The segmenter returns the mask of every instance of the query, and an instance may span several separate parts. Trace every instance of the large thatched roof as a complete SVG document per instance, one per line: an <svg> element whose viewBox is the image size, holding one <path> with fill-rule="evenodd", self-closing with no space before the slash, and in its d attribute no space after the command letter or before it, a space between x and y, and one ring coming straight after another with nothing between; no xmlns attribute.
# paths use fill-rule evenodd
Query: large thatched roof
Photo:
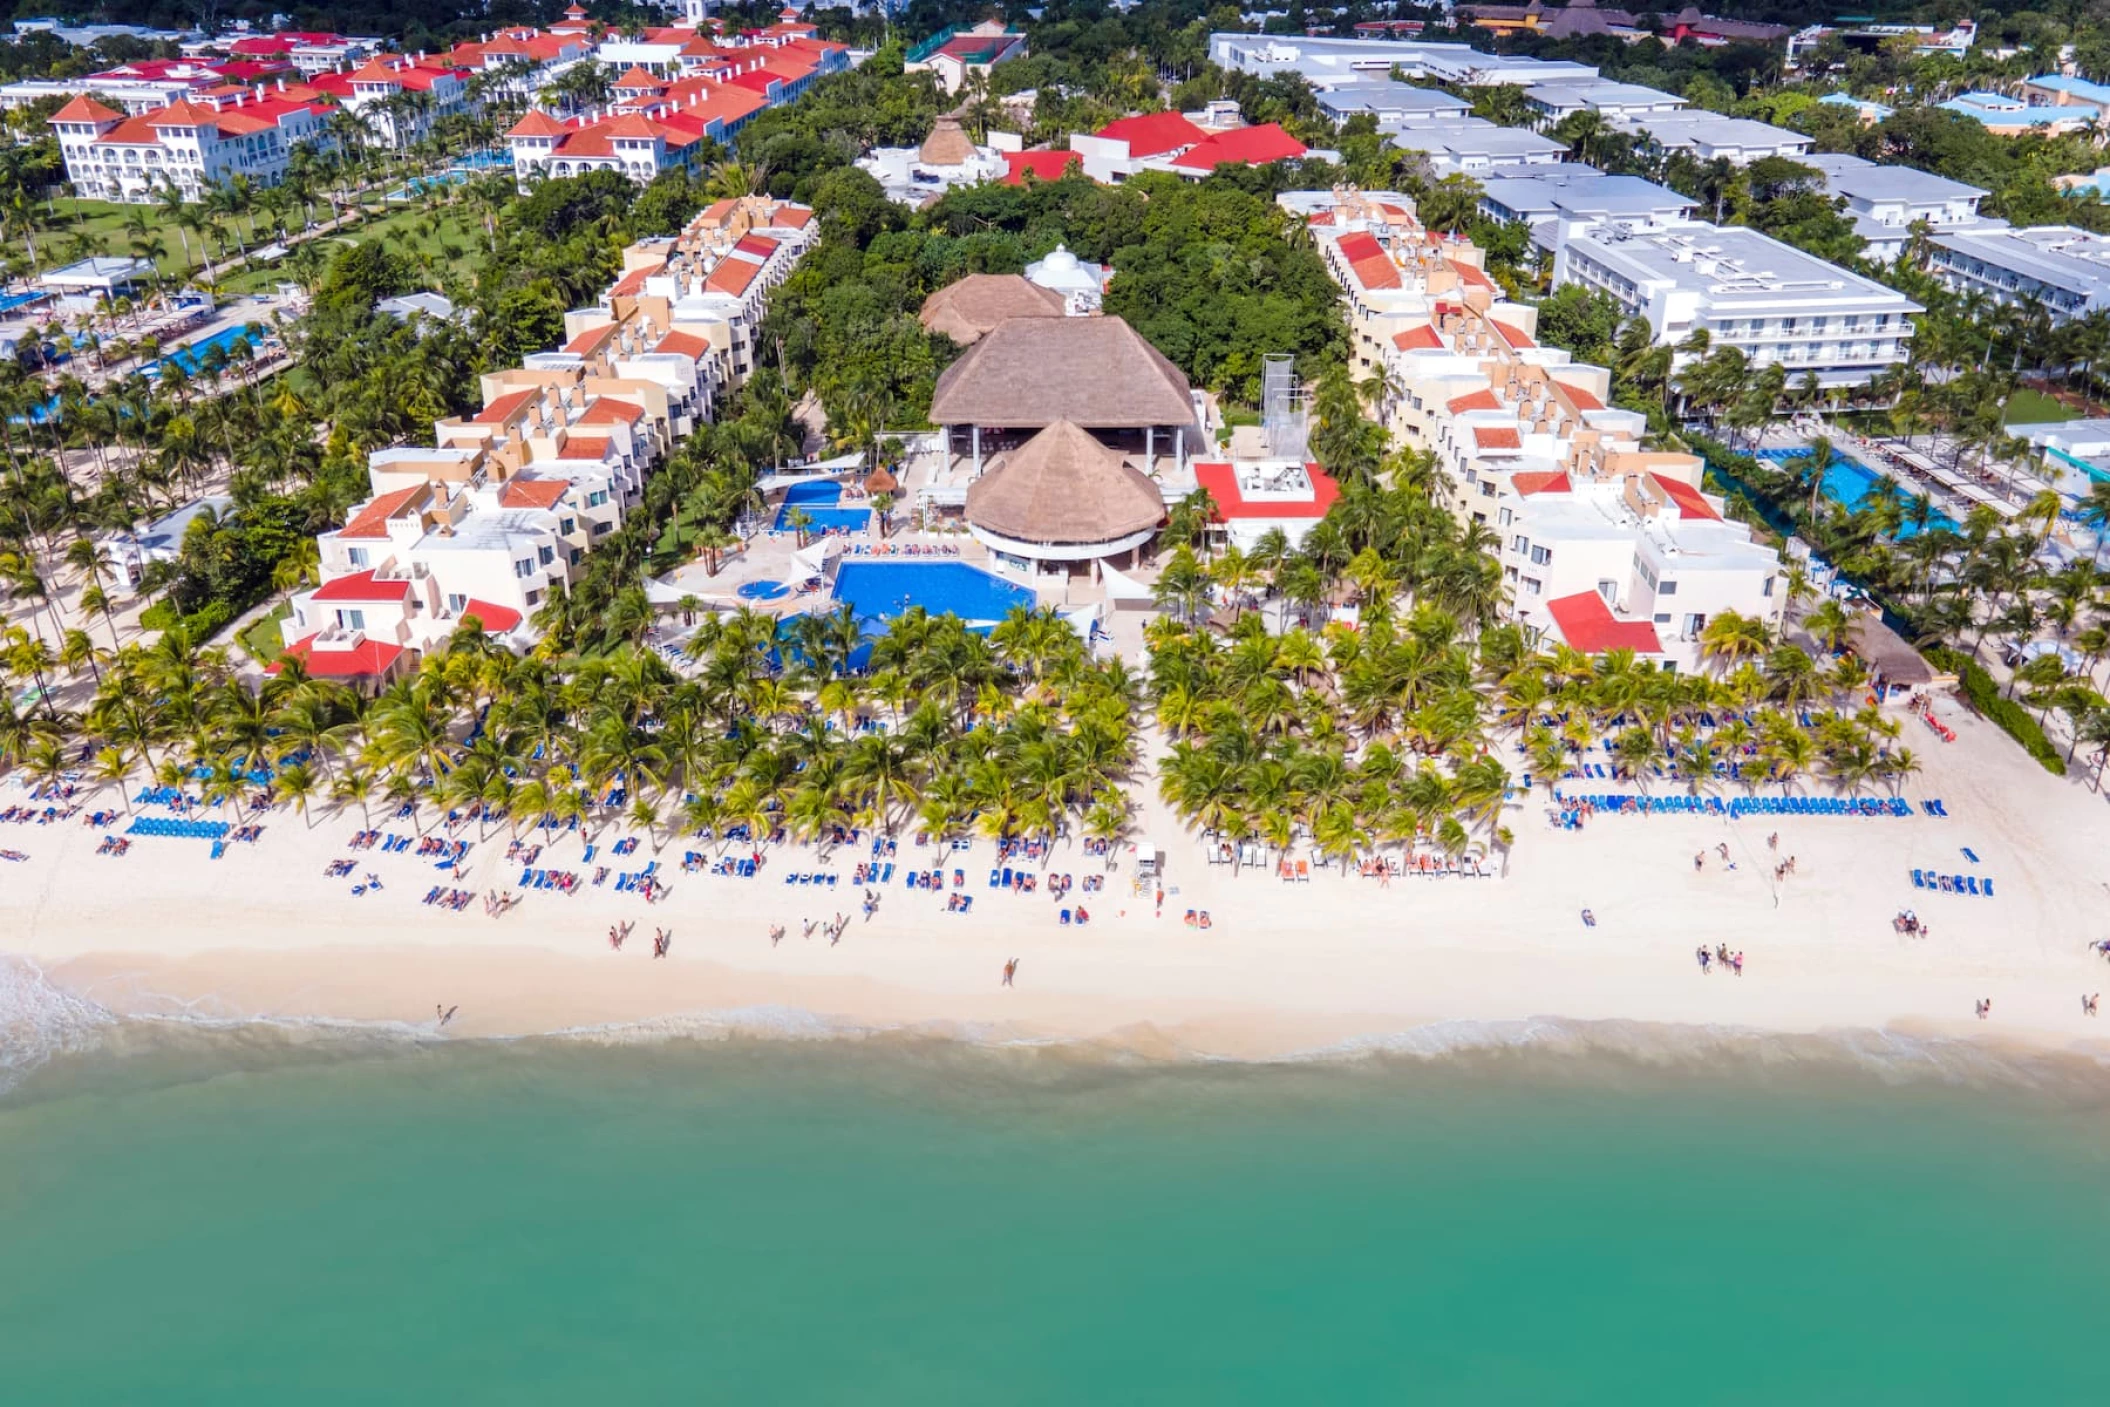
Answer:
<svg viewBox="0 0 2110 1407"><path fill-rule="evenodd" d="M932 131L921 145L918 155L923 164L931 166L960 166L974 158L975 147L956 116L946 115L937 118Z"/></svg>
<svg viewBox="0 0 2110 1407"><path fill-rule="evenodd" d="M1111 542L1156 526L1164 516L1164 503L1156 484L1078 425L1061 419L1043 429L1002 463L969 486L965 508L968 523L1002 536L1026 543L1074 545Z"/></svg>
<svg viewBox="0 0 2110 1407"><path fill-rule="evenodd" d="M1038 428L1066 419L1091 429L1137 429L1150 426L1186 426L1195 420L1189 383L1178 369L1119 317L1013 319L997 326L938 378L929 417L935 424Z"/></svg>
<svg viewBox="0 0 2110 1407"><path fill-rule="evenodd" d="M1033 284L1020 275L974 275L966 276L928 296L919 316L925 330L944 334L962 346L972 345L1001 323L1016 318L1061 318L1066 308L1061 295Z"/></svg>

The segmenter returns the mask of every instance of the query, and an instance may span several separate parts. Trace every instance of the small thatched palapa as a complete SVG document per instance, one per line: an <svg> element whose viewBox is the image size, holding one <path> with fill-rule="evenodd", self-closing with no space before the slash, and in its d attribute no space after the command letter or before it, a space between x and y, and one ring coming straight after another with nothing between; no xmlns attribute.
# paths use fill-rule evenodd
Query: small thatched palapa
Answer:
<svg viewBox="0 0 2110 1407"><path fill-rule="evenodd" d="M951 115L937 117L933 130L921 145L918 156L921 163L928 166L961 166L972 160L975 154L974 144L964 131L958 118Z"/></svg>
<svg viewBox="0 0 2110 1407"><path fill-rule="evenodd" d="M1195 420L1189 384L1184 374L1119 317L1016 319L1000 324L941 375L935 387L929 419L936 424L1039 429L1065 419L1091 429L1134 429L1188 426Z"/></svg>
<svg viewBox="0 0 2110 1407"><path fill-rule="evenodd" d="M1060 419L1044 429L994 469L969 486L964 513L971 525L1022 543L1060 545L1110 543L1157 526L1164 517L1163 497L1154 483L1078 425Z"/></svg>
<svg viewBox="0 0 2110 1407"><path fill-rule="evenodd" d="M897 492L899 486L896 477L883 466L873 468L863 481L863 486L867 493L873 494Z"/></svg>
<svg viewBox="0 0 2110 1407"><path fill-rule="evenodd" d="M931 294L919 314L922 325L928 332L944 334L962 346L972 345L1000 324L1014 318L1061 318L1066 311L1062 295L1036 285L1019 275L968 275Z"/></svg>

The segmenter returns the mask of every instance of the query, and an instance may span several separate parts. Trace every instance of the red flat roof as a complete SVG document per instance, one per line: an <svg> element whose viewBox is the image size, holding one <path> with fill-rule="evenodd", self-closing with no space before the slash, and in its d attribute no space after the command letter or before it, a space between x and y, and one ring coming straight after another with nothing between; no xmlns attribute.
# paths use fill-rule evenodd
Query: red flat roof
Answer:
<svg viewBox="0 0 2110 1407"><path fill-rule="evenodd" d="M312 599L322 601L367 602L399 602L407 598L410 592L410 582L401 580L377 582L373 569L326 581L316 591Z"/></svg>
<svg viewBox="0 0 2110 1407"><path fill-rule="evenodd" d="M1192 465L1198 483L1208 490L1216 506L1215 520L1244 519L1317 519L1323 517L1339 495L1339 484L1314 462L1305 466L1314 487L1313 499L1296 501L1246 501L1241 495L1233 466L1226 462L1204 462Z"/></svg>
<svg viewBox="0 0 2110 1407"><path fill-rule="evenodd" d="M312 635L286 648L283 656L302 660L311 676L344 678L378 676L391 667L404 653L404 647L369 639L350 649L318 649L313 645L317 636ZM272 673L280 672L280 663L276 661L266 668Z"/></svg>
<svg viewBox="0 0 2110 1407"><path fill-rule="evenodd" d="M473 598L466 602L460 613L461 616L475 615L488 633L503 633L517 628L524 617L515 609Z"/></svg>
<svg viewBox="0 0 2110 1407"><path fill-rule="evenodd" d="M1561 636L1570 647L1585 654L1596 654L1616 649L1630 649L1642 654L1662 653L1660 643L1652 625L1646 621L1624 622L1617 620L1601 596L1593 590L1549 601L1547 605Z"/></svg>
<svg viewBox="0 0 2110 1407"><path fill-rule="evenodd" d="M1028 171L1039 180L1057 180L1070 171L1081 167L1081 155L1072 151L1034 150L1004 153L1008 171L1003 179L1005 184L1022 185Z"/></svg>
<svg viewBox="0 0 2110 1407"><path fill-rule="evenodd" d="M1395 335L1393 339L1394 346L1402 350L1443 350L1445 345L1433 325L1423 324Z"/></svg>

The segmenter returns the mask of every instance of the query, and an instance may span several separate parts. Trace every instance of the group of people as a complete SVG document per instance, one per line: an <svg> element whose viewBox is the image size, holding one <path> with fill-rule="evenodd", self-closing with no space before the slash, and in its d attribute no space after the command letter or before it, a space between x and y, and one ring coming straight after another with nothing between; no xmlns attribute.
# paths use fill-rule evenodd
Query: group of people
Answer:
<svg viewBox="0 0 2110 1407"><path fill-rule="evenodd" d="M1916 912L1908 909L1899 912L1893 919L1894 930L1904 935L1922 938L1929 936L1930 928L1917 918Z"/></svg>
<svg viewBox="0 0 2110 1407"><path fill-rule="evenodd" d="M1737 868L1726 843L1719 843L1715 848L1724 867L1732 871ZM1694 868L1697 873L1705 867L1706 853L1704 849L1694 854Z"/></svg>
<svg viewBox="0 0 2110 1407"><path fill-rule="evenodd" d="M611 948L616 951L620 951L622 946L634 927L634 921L626 921L618 925L611 925L608 930L608 936Z"/></svg>
<svg viewBox="0 0 2110 1407"><path fill-rule="evenodd" d="M1703 974L1708 973L1717 965L1739 977L1743 974L1744 955L1740 950L1733 952L1727 948L1726 943L1720 943L1711 952L1704 944L1695 949L1698 965Z"/></svg>

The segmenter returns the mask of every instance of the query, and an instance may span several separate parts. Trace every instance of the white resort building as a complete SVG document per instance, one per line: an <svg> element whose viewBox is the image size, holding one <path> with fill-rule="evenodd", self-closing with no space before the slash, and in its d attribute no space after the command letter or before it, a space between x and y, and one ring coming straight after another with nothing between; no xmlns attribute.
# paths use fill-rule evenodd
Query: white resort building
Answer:
<svg viewBox="0 0 2110 1407"><path fill-rule="evenodd" d="M1494 532L1512 615L1536 634L1588 653L1625 647L1661 667L1690 670L1699 664L1699 636L1708 619L1728 609L1777 622L1784 602L1779 558L1723 515L1721 500L1702 491L1703 463L1695 456L1645 451L1646 416L1608 404L1610 373L1535 341L1536 308L1508 302L1478 268L1479 250L1429 234L1413 219L1411 205L1393 193L1289 192L1278 203L1302 216L1350 305L1358 375L1388 379L1379 417L1397 440L1435 454L1445 502L1460 519ZM1266 479L1230 484L1198 465L1197 476L1240 515L1267 511L1271 486Z"/></svg>

